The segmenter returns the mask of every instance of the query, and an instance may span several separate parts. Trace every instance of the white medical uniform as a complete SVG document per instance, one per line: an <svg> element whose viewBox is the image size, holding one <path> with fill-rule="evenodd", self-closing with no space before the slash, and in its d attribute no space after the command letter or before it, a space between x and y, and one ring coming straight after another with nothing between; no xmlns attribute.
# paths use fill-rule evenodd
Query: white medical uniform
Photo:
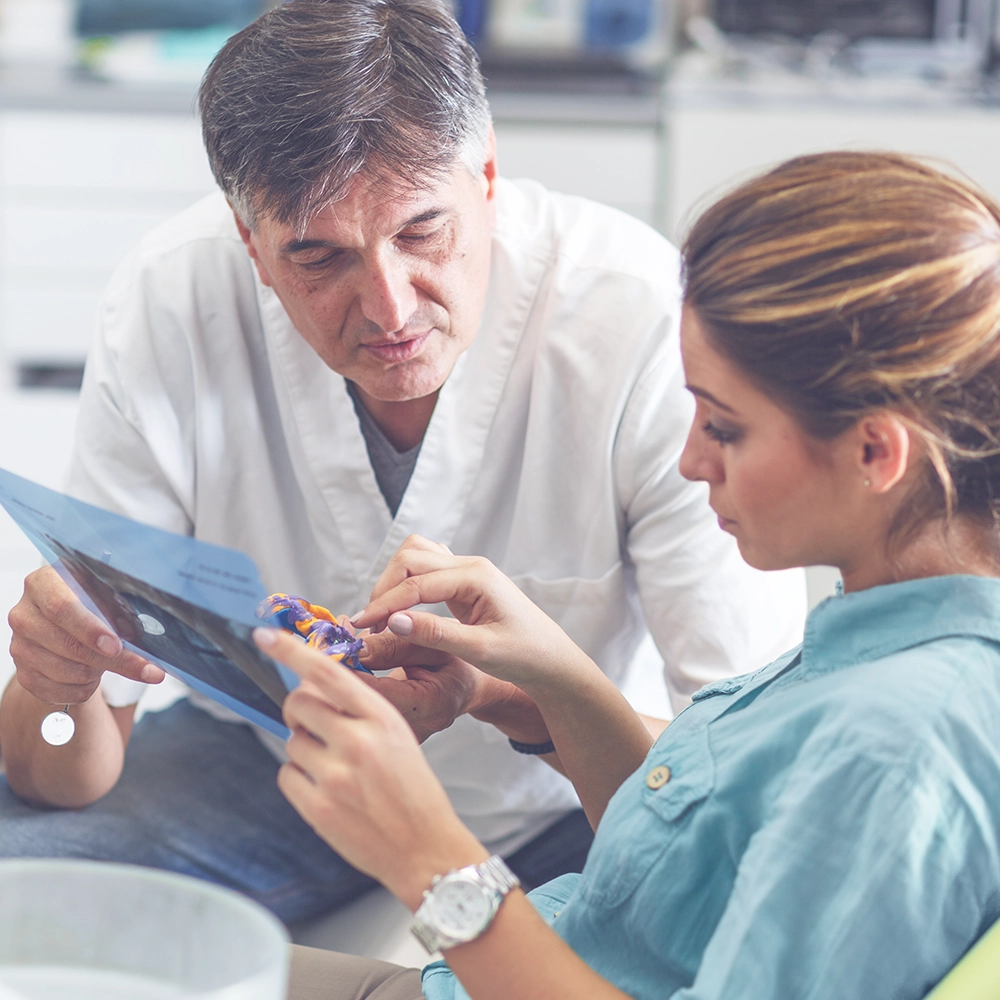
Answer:
<svg viewBox="0 0 1000 1000"><path fill-rule="evenodd" d="M704 683L758 666L799 641L806 606L802 573L761 574L747 567L709 508L705 485L685 482L676 468L694 407L683 385L678 346L679 255L659 234L622 213L581 199L551 194L536 183L500 181L488 294L478 335L443 386L413 474L394 520L379 490L345 380L326 366L296 331L274 293L259 282L222 195L211 196L150 234L117 272L106 294L84 383L69 491L77 497L145 522L245 551L256 561L266 588L300 594L341 614L360 610L388 559L411 532L444 542L456 553L487 555L561 625L621 687L648 625L658 647L675 709ZM465 716L423 745L463 820L491 848L509 853L577 804L571 785L539 760L513 752L499 731ZM119 705L136 699L109 680L105 691Z"/></svg>

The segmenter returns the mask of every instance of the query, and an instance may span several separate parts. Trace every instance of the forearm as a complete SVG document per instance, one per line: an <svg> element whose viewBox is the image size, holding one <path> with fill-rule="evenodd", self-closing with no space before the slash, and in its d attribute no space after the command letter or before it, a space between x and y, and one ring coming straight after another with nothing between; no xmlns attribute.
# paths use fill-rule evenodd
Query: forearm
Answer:
<svg viewBox="0 0 1000 1000"><path fill-rule="evenodd" d="M596 828L611 797L625 779L640 766L653 743L653 738L647 727L614 685L582 651L578 663L570 664L557 677L547 677L535 685L525 685L526 692L536 704L558 753L562 770L574 784L591 824Z"/></svg>
<svg viewBox="0 0 1000 1000"><path fill-rule="evenodd" d="M515 889L505 900L491 926L481 937L470 943L449 949L445 954L446 960L473 1000L569 1000L585 997L589 1000L627 1000L627 996L585 964L554 931L548 927L525 896Z"/></svg>
<svg viewBox="0 0 1000 1000"><path fill-rule="evenodd" d="M670 720L653 717L639 713L639 717L654 741L661 735L670 724Z"/></svg>
<svg viewBox="0 0 1000 1000"><path fill-rule="evenodd" d="M477 940L445 950L444 957L473 1000L577 1000L580 996L593 1000L627 1000L626 995L596 973L546 924L521 890L514 890L507 895L490 927ZM414 913L420 906L433 877L467 865L483 863L490 854L456 818L442 822L432 842L422 841L420 849L404 860L395 857L392 869L377 874L381 881Z"/></svg>
<svg viewBox="0 0 1000 1000"><path fill-rule="evenodd" d="M69 707L77 729L70 742L60 747L52 747L41 738L40 728L45 716L61 707L43 702L21 687L16 677L11 680L0 702L0 749L8 782L16 795L28 802L56 808L81 808L104 796L117 781L122 769L125 745L131 725L132 709L110 709L98 689L88 701Z"/></svg>

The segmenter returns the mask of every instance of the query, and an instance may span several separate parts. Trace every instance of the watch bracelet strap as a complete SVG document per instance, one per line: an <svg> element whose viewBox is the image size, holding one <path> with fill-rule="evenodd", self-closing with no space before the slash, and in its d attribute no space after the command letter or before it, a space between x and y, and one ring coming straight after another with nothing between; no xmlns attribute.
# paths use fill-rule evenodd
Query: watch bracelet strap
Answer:
<svg viewBox="0 0 1000 1000"><path fill-rule="evenodd" d="M490 887L498 891L504 896L512 889L520 886L520 879L508 866L502 857L493 854L488 860L475 867L483 881Z"/></svg>
<svg viewBox="0 0 1000 1000"><path fill-rule="evenodd" d="M453 869L448 875L470 869L474 870L487 888L500 893L500 898L496 909L509 892L521 884L520 880L510 869L500 855L493 855L486 862L461 869ZM415 915L415 919L410 931L421 943L428 952L432 954L444 947L448 947L461 942L448 939L431 926L422 922L420 912L422 905ZM439 876L425 894L425 900L433 888L443 876ZM488 925L480 933L486 932Z"/></svg>

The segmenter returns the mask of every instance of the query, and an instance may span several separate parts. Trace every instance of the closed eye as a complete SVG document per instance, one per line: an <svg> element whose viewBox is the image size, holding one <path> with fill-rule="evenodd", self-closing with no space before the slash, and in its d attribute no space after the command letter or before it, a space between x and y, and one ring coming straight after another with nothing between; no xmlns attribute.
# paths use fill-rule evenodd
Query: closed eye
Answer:
<svg viewBox="0 0 1000 1000"><path fill-rule="evenodd" d="M322 255L323 256L306 259L299 259L294 262L298 267L306 271L320 271L325 270L338 263L345 257L344 251L336 250Z"/></svg>
<svg viewBox="0 0 1000 1000"><path fill-rule="evenodd" d="M416 247L427 245L432 243L442 237L445 226L437 225L430 228L412 228L397 233L396 240L404 245Z"/></svg>
<svg viewBox="0 0 1000 1000"><path fill-rule="evenodd" d="M721 444L725 444L732 443L738 439L740 435L738 431L728 430L719 427L710 421L706 421L702 426L703 432L711 439L716 441Z"/></svg>

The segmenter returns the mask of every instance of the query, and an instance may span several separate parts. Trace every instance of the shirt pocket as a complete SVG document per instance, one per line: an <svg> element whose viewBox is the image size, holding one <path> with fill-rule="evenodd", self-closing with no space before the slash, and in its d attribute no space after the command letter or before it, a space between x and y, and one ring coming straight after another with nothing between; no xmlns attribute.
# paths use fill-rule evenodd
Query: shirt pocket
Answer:
<svg viewBox="0 0 1000 1000"><path fill-rule="evenodd" d="M642 629L628 596L628 586L624 564L619 560L598 576L545 579L527 574L512 576L512 580L526 596L559 624L575 643L604 668L610 665L627 663L642 637Z"/></svg>
<svg viewBox="0 0 1000 1000"><path fill-rule="evenodd" d="M678 743L657 744L639 769L629 777L612 799L601 822L580 883L579 894L595 907L614 908L624 903L645 879L656 876L654 870L690 824L698 806L710 796L715 784L715 763L709 746L707 726L700 726Z"/></svg>

